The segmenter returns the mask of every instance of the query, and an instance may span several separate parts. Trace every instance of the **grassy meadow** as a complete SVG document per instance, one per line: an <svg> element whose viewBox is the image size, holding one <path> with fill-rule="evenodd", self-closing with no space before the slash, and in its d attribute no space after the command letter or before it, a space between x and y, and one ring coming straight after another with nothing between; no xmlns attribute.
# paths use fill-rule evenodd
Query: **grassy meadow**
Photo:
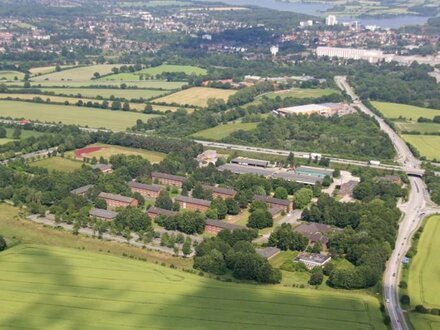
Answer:
<svg viewBox="0 0 440 330"><path fill-rule="evenodd" d="M36 67L29 69L30 74L34 76L37 75L39 75L51 73L56 71L56 66L44 66L40 67ZM61 68L64 69L68 69L74 67L74 65L62 65Z"/></svg>
<svg viewBox="0 0 440 330"><path fill-rule="evenodd" d="M427 159L431 160L436 159L440 159L440 136L420 135L402 135L403 139L411 144L419 151L421 156L425 156Z"/></svg>
<svg viewBox="0 0 440 330"><path fill-rule="evenodd" d="M44 81L31 81L31 86L35 88L45 87L66 88L87 88L91 87L95 88L104 86L107 87L119 88L122 83L118 81L89 80L67 81L49 81L42 80ZM156 80L148 80L144 81L126 82L127 87L131 87L147 89L156 89L171 90L180 89L186 83L182 82L171 82ZM14 86L23 87L23 83L10 82L5 84L9 86Z"/></svg>
<svg viewBox="0 0 440 330"><path fill-rule="evenodd" d="M73 106L56 105L35 103L14 101L0 101L0 116L5 117L9 117L18 119L23 118L30 120L37 120L45 122L62 122L66 124L70 124L98 128L105 128L116 131L123 131L127 128L135 125L137 119L141 119L145 121L158 115L149 115L140 113L105 110Z"/></svg>
<svg viewBox="0 0 440 330"><path fill-rule="evenodd" d="M440 110L426 108L409 105L403 104L385 102L381 102L373 101L372 105L380 111L386 118L393 119L397 119L401 117L411 121L417 121L418 117L423 117L431 119L435 116L440 116Z"/></svg>
<svg viewBox="0 0 440 330"><path fill-rule="evenodd" d="M403 131L411 132L412 131L417 131L423 134L426 133L430 134L433 133L440 133L440 124L436 123L428 123L408 122L404 122L396 121L395 124L398 129L398 130Z"/></svg>
<svg viewBox="0 0 440 330"><path fill-rule="evenodd" d="M24 73L16 71L0 71L0 81L3 80L11 81L14 80L22 80L24 77Z"/></svg>
<svg viewBox="0 0 440 330"><path fill-rule="evenodd" d="M177 92L154 100L154 102L159 103L163 103L184 105L188 105L202 107L207 107L209 99L221 99L227 101L230 96L237 92L233 90L218 89L214 88L200 87L194 87L188 89Z"/></svg>
<svg viewBox="0 0 440 330"><path fill-rule="evenodd" d="M38 167L42 167L48 169L49 171L53 171L72 172L77 169L78 169L82 166L82 162L64 158L60 157L49 157L51 158L46 158L32 162L29 164L32 166Z"/></svg>
<svg viewBox="0 0 440 330"><path fill-rule="evenodd" d="M194 133L192 136L196 138L214 140L220 140L227 137L232 133L236 131L241 130L248 131L256 128L258 123L242 123L238 122L240 123L236 123L221 125Z"/></svg>
<svg viewBox="0 0 440 330"><path fill-rule="evenodd" d="M38 81L67 81L65 80L79 81L90 80L94 77L94 73L97 72L101 75L108 74L112 72L112 68L122 66L119 64L100 64L98 65L94 65L78 67L57 72L50 73L35 77L31 80Z"/></svg>

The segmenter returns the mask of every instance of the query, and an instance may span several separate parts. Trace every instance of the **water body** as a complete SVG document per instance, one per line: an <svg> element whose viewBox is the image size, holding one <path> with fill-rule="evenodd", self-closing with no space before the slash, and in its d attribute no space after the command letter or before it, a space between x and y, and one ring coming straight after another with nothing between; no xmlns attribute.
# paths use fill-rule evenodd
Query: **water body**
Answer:
<svg viewBox="0 0 440 330"><path fill-rule="evenodd" d="M325 11L333 6L329 4L313 3L291 3L272 0L204 0L208 2L218 2L220 1L227 4L239 6L252 5L276 10L293 12L316 16L326 16ZM339 21L343 22L356 20L363 25L374 25L386 28L398 28L409 25L418 25L426 23L429 17L425 16L405 15L400 15L391 17L363 18L338 17Z"/></svg>

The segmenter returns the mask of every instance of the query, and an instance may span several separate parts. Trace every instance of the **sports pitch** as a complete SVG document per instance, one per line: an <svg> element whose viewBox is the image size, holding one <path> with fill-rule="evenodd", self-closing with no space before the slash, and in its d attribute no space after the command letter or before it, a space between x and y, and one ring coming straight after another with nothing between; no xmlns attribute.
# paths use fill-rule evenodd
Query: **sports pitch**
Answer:
<svg viewBox="0 0 440 330"><path fill-rule="evenodd" d="M313 290L225 283L153 264L89 251L38 245L20 245L0 253L0 293L3 304L0 313L0 328L71 329L219 329L329 329L386 329L381 320L377 298L352 293L330 293Z"/></svg>
<svg viewBox="0 0 440 330"><path fill-rule="evenodd" d="M61 122L67 124L86 126L94 128L104 128L116 131L125 131L125 129L135 125L138 118L144 121L159 115L150 115L133 112L115 111L98 109L72 106L56 105L15 101L0 101L0 117L10 117L16 119L24 118L30 120L38 120L44 122Z"/></svg>
<svg viewBox="0 0 440 330"><path fill-rule="evenodd" d="M207 107L209 99L221 99L227 101L230 96L237 92L233 90L218 89L214 88L200 87L195 87L184 90L153 100L153 102L158 103L162 103L184 105L196 106L201 107Z"/></svg>
<svg viewBox="0 0 440 330"><path fill-rule="evenodd" d="M152 163L158 163L164 159L166 155L163 153L157 152L141 149L110 145L100 144L93 144L79 150L83 150L83 153L77 152L78 151L68 153L69 155L81 158L83 157L90 158L96 157L98 159L101 157L108 159L113 155L121 154L126 155L133 155L140 156L148 160ZM95 151L87 152L87 148L93 148L89 150L98 149Z"/></svg>
<svg viewBox="0 0 440 330"><path fill-rule="evenodd" d="M81 162L68 159L60 157L50 157L52 158L47 158L35 161L30 163L31 166L47 168L50 172L55 170L63 172L72 172L77 169L78 169L82 166Z"/></svg>

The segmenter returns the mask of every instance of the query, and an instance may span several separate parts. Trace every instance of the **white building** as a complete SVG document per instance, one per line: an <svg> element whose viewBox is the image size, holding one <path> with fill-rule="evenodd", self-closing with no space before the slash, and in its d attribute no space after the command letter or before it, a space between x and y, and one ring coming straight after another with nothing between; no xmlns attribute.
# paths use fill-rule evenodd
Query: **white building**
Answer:
<svg viewBox="0 0 440 330"><path fill-rule="evenodd" d="M350 113L350 107L343 103L326 103L322 104L312 104L282 108L273 111L274 114L279 115L284 117L288 115L308 115L317 114L328 117L336 115L341 115Z"/></svg>
<svg viewBox="0 0 440 330"><path fill-rule="evenodd" d="M292 261L297 262L301 262L305 264L305 265L308 269L312 269L316 267L321 267L323 266L330 261L331 261L331 257L327 255L318 254L314 253L301 253Z"/></svg>
<svg viewBox="0 0 440 330"><path fill-rule="evenodd" d="M328 15L326 18L326 25L329 26L334 26L338 24L336 23L338 23L335 15Z"/></svg>
<svg viewBox="0 0 440 330"><path fill-rule="evenodd" d="M277 45L272 46L270 47L270 51L273 57L274 57L278 54L279 50L279 46Z"/></svg>
<svg viewBox="0 0 440 330"><path fill-rule="evenodd" d="M318 47L316 50L316 55L319 57L326 56L357 60L366 60L371 63L376 63L386 58L385 54L380 50L357 49L353 48L348 48L326 47Z"/></svg>

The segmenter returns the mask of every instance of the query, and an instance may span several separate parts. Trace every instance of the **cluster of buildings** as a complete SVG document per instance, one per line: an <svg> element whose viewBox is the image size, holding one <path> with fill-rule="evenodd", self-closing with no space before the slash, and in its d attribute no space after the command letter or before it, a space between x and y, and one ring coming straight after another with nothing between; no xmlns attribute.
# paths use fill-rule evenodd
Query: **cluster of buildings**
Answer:
<svg viewBox="0 0 440 330"><path fill-rule="evenodd" d="M281 108L273 111L274 114L280 116L285 117L289 115L312 115L316 114L322 116L328 117L335 116L342 116L353 113L356 111L346 103L324 103L322 104L312 104L296 106Z"/></svg>
<svg viewBox="0 0 440 330"><path fill-rule="evenodd" d="M328 176L332 177L334 170L330 169L307 166L300 166L294 169L288 169L270 166L268 161L252 159L243 157L237 157L229 163L219 166L219 171L230 171L236 174L251 174L260 175L269 178L279 178L308 185L315 185L322 182L325 177Z"/></svg>

